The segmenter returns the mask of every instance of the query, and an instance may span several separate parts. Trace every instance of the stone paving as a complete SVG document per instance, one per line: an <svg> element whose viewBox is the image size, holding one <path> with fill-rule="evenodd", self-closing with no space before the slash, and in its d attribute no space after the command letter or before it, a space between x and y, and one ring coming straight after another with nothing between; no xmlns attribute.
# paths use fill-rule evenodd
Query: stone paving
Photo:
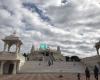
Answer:
<svg viewBox="0 0 100 80"><path fill-rule="evenodd" d="M67 74L64 73L60 74L54 73L50 74L52 73L49 73L45 74L47 73L43 74L42 73L40 74L36 74L38 73L34 74L23 74L9 75L0 75L0 80L78 80L76 75L78 74L71 74L65 73ZM81 76L81 80L86 80L84 75L82 73ZM92 74L90 80L95 80L93 75ZM59 75L63 75L63 77L59 77ZM100 80L100 76L99 74L99 79L97 80Z"/></svg>

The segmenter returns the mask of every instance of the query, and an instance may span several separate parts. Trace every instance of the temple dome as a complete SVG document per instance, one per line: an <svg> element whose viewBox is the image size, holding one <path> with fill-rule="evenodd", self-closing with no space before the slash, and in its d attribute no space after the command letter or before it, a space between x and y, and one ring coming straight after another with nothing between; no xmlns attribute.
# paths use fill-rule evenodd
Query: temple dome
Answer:
<svg viewBox="0 0 100 80"><path fill-rule="evenodd" d="M15 31L14 33L10 35L5 37L5 40L19 40L19 38L16 34Z"/></svg>
<svg viewBox="0 0 100 80"><path fill-rule="evenodd" d="M2 38L3 41L9 43L7 42L14 43L12 44L18 43L22 44L22 42L18 36L17 37L16 32L14 32L14 33L8 36L6 36L3 40Z"/></svg>

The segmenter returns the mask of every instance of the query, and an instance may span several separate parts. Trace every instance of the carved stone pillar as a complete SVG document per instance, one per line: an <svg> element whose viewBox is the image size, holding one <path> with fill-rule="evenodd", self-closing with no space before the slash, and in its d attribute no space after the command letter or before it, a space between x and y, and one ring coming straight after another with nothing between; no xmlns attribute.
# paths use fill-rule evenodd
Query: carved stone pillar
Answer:
<svg viewBox="0 0 100 80"><path fill-rule="evenodd" d="M6 51L7 45L7 43L4 43L4 50L2 51Z"/></svg>
<svg viewBox="0 0 100 80"><path fill-rule="evenodd" d="M18 53L18 44L16 44L16 53Z"/></svg>
<svg viewBox="0 0 100 80"><path fill-rule="evenodd" d="M99 49L96 48L97 54L98 56L99 54Z"/></svg>
<svg viewBox="0 0 100 80"><path fill-rule="evenodd" d="M17 64L15 60L14 65L13 74L16 74L16 72L17 66L16 68Z"/></svg>
<svg viewBox="0 0 100 80"><path fill-rule="evenodd" d="M20 51L21 45L19 45L18 52L19 54Z"/></svg>
<svg viewBox="0 0 100 80"><path fill-rule="evenodd" d="M0 75L4 74L3 73L3 67L5 62L3 61L1 61L0 68Z"/></svg>
<svg viewBox="0 0 100 80"><path fill-rule="evenodd" d="M10 51L11 45L12 44L8 44L8 53Z"/></svg>

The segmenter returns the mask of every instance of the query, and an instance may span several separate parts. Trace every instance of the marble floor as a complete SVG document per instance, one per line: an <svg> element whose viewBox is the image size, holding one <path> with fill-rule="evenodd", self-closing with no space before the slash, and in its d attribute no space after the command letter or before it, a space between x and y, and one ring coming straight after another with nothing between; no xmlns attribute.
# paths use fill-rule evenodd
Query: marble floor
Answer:
<svg viewBox="0 0 100 80"><path fill-rule="evenodd" d="M78 80L77 78L77 74L71 74L65 73L67 74L64 73L60 74L54 73L50 74L52 73L46 73L48 74L44 73L46 74L40 73L42 74L35 73L37 74L23 74L9 75L0 75L0 80ZM81 74L81 79L80 80L86 80L84 74ZM92 74L90 80L95 80L93 75ZM97 80L100 80L100 76L99 74L99 79ZM63 76L60 76L61 75Z"/></svg>

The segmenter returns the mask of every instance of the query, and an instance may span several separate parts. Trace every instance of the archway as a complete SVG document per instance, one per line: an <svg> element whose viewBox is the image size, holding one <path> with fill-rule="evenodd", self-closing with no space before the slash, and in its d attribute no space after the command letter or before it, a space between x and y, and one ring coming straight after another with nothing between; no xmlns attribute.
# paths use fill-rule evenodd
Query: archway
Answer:
<svg viewBox="0 0 100 80"><path fill-rule="evenodd" d="M9 61L5 62L5 64L3 66L3 74L12 74L13 73L14 65L11 61Z"/></svg>
<svg viewBox="0 0 100 80"><path fill-rule="evenodd" d="M16 45L14 43L10 48L10 52L17 52L15 51L16 49Z"/></svg>

